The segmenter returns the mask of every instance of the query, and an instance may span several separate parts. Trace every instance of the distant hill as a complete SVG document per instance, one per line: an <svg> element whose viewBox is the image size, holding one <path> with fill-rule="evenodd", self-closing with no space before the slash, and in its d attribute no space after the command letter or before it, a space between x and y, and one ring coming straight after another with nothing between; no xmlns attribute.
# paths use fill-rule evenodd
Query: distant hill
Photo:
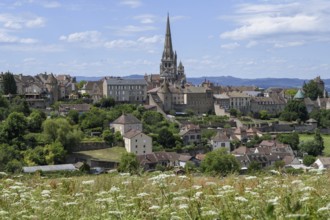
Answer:
<svg viewBox="0 0 330 220"><path fill-rule="evenodd" d="M245 79L228 76L206 77L191 78L187 78L187 81L195 85L198 85L207 80L214 83L216 85L240 86L244 85L245 86L256 86L262 88L276 87L291 88L298 88L302 87L304 82L308 82L310 79L287 78L267 78ZM76 76L77 81L85 80L88 81L96 81L101 79L104 77L92 77ZM140 79L144 77L143 75L132 75L123 77L124 78L136 79ZM322 79L325 83L327 90L330 91L330 79Z"/></svg>

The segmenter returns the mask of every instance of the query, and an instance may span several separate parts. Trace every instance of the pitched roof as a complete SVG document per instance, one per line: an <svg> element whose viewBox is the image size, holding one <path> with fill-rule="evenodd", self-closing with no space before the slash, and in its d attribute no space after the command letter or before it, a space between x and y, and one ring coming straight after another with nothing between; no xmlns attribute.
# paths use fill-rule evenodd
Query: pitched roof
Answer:
<svg viewBox="0 0 330 220"><path fill-rule="evenodd" d="M221 142L227 142L231 140L227 137L227 136L225 132L220 131L219 130L215 136L211 138L211 140Z"/></svg>
<svg viewBox="0 0 330 220"><path fill-rule="evenodd" d="M123 114L113 122L111 123L114 124L141 124L141 123L136 117L131 114Z"/></svg>
<svg viewBox="0 0 330 220"><path fill-rule="evenodd" d="M142 131L134 129L132 129L130 130L124 134L124 137L130 139L142 133Z"/></svg>
<svg viewBox="0 0 330 220"><path fill-rule="evenodd" d="M180 154L179 159L179 161L186 162L188 161L193 157L189 155L184 155Z"/></svg>
<svg viewBox="0 0 330 220"><path fill-rule="evenodd" d="M323 165L330 165L330 157L321 157L319 158L318 158Z"/></svg>

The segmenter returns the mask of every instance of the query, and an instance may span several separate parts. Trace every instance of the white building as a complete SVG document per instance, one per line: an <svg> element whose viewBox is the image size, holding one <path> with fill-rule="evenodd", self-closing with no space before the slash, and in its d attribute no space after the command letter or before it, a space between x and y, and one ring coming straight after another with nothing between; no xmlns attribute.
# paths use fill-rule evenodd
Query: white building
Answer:
<svg viewBox="0 0 330 220"><path fill-rule="evenodd" d="M152 138L147 135L143 133L139 130L134 130L134 129L125 133L123 137L124 139L125 147L127 152L133 153L137 155L144 155L152 153Z"/></svg>
<svg viewBox="0 0 330 220"><path fill-rule="evenodd" d="M142 131L142 123L134 116L130 114L124 114L110 124L110 128L114 129L115 132L119 131L120 132L122 136L127 132L132 129Z"/></svg>
<svg viewBox="0 0 330 220"><path fill-rule="evenodd" d="M212 137L210 143L212 147L212 150L215 150L220 148L224 148L228 151L226 152L230 152L230 140L224 132L219 131L213 138Z"/></svg>

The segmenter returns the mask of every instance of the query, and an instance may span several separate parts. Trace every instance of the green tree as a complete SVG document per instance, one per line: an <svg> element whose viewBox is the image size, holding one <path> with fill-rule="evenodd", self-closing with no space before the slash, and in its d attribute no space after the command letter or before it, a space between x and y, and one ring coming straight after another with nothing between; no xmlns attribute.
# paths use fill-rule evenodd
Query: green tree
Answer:
<svg viewBox="0 0 330 220"><path fill-rule="evenodd" d="M208 173L215 174L219 174L224 176L228 174L238 172L240 168L239 162L237 160L233 155L227 153L226 149L217 149L206 154L205 159L202 161L201 166L202 171Z"/></svg>
<svg viewBox="0 0 330 220"><path fill-rule="evenodd" d="M60 142L56 141L56 142L49 144L44 147L44 152L46 163L51 165L60 163L64 162L66 153L67 153L63 146Z"/></svg>
<svg viewBox="0 0 330 220"><path fill-rule="evenodd" d="M87 82L88 81L83 80L81 81L77 83L76 82L76 86L78 90L82 88Z"/></svg>
<svg viewBox="0 0 330 220"><path fill-rule="evenodd" d="M13 74L9 72L7 72L3 74L3 91L5 95L11 94L14 95L12 94L17 94L17 87L15 79Z"/></svg>
<svg viewBox="0 0 330 220"><path fill-rule="evenodd" d="M282 120L289 121L293 121L299 119L302 121L306 121L308 118L308 114L307 109L303 101L299 100L289 100L286 106L285 106L284 110L281 114L280 119Z"/></svg>
<svg viewBox="0 0 330 220"><path fill-rule="evenodd" d="M66 151L71 152L72 149L80 143L82 136L82 132L78 129L70 124L65 118L58 118L54 119L49 119L45 120L42 126L43 128L43 133L45 136L47 142L50 143L58 142L61 143Z"/></svg>
<svg viewBox="0 0 330 220"><path fill-rule="evenodd" d="M278 134L276 138L279 142L286 144L289 144L293 151L294 150L298 150L299 140L299 136L297 132L292 132L294 133L286 134Z"/></svg>
<svg viewBox="0 0 330 220"><path fill-rule="evenodd" d="M262 110L258 113L260 114L260 119L264 120L268 120L270 117L270 116L267 110Z"/></svg>
<svg viewBox="0 0 330 220"><path fill-rule="evenodd" d="M139 163L135 154L131 153L124 153L121 157L118 169L119 172L127 172L131 174L137 174L139 170Z"/></svg>
<svg viewBox="0 0 330 220"><path fill-rule="evenodd" d="M299 150L308 154L309 155L316 156L321 155L324 148L316 141L314 140L309 140L311 141L301 142L299 145Z"/></svg>
<svg viewBox="0 0 330 220"><path fill-rule="evenodd" d="M15 161L17 161L21 159L21 155L19 151L14 147L9 145L10 144L0 144L0 171L13 171L13 170L10 164L11 161L14 161L13 163L17 163Z"/></svg>
<svg viewBox="0 0 330 220"><path fill-rule="evenodd" d="M309 97L313 101L317 99L318 97L323 98L323 91L319 88L317 83L313 80L311 80L307 83L304 83L303 88L305 95L305 97Z"/></svg>
<svg viewBox="0 0 330 220"><path fill-rule="evenodd" d="M40 165L45 165L47 164L45 160L45 156L44 147L40 146L38 146L33 149L27 149L24 153L24 161L27 165L31 166Z"/></svg>
<svg viewBox="0 0 330 220"><path fill-rule="evenodd" d="M253 160L253 162L252 160L248 167L248 173L254 173L260 171L262 168L261 164L256 161Z"/></svg>
<svg viewBox="0 0 330 220"><path fill-rule="evenodd" d="M32 112L27 119L28 119L28 127L31 132L41 132L42 128L42 124L45 119L46 121L46 117L47 118L45 113L39 110L33 110Z"/></svg>
<svg viewBox="0 0 330 220"><path fill-rule="evenodd" d="M230 109L230 115L234 117L237 117L238 115L238 110L234 109Z"/></svg>
<svg viewBox="0 0 330 220"><path fill-rule="evenodd" d="M292 99L294 97L298 90L294 88L290 88L292 89L287 89L285 90L285 94L286 96L291 98Z"/></svg>
<svg viewBox="0 0 330 220"><path fill-rule="evenodd" d="M113 146L115 140L115 136L113 132L109 129L107 129L103 131L102 135L103 139L107 145L112 146Z"/></svg>
<svg viewBox="0 0 330 220"><path fill-rule="evenodd" d="M24 135L27 129L27 120L25 116L21 113L16 112L12 112L8 117L3 123L2 128L1 135L4 141L8 143L11 143L12 140L16 138L22 138Z"/></svg>
<svg viewBox="0 0 330 220"><path fill-rule="evenodd" d="M96 107L105 108L110 108L115 106L115 100L111 97L103 97L100 101L94 104Z"/></svg>
<svg viewBox="0 0 330 220"><path fill-rule="evenodd" d="M303 164L307 166L311 166L316 160L316 157L315 157L311 155L305 155L303 158Z"/></svg>
<svg viewBox="0 0 330 220"><path fill-rule="evenodd" d="M318 144L320 147L320 149L321 147L323 152L324 148L324 141L322 137L319 129L317 129L315 130L314 139L317 144L318 142Z"/></svg>
<svg viewBox="0 0 330 220"><path fill-rule="evenodd" d="M18 96L17 96L11 100L10 105L10 111L13 112L20 112L24 114L26 116L28 116L31 112L29 105L25 99Z"/></svg>
<svg viewBox="0 0 330 220"><path fill-rule="evenodd" d="M162 128L159 133L157 139L159 144L163 146L165 148L170 149L168 148L173 148L175 147L175 143L176 141L174 136L172 132L171 132L166 128Z"/></svg>
<svg viewBox="0 0 330 220"><path fill-rule="evenodd" d="M70 110L67 115L67 118L74 124L78 124L79 122L79 112L76 110Z"/></svg>

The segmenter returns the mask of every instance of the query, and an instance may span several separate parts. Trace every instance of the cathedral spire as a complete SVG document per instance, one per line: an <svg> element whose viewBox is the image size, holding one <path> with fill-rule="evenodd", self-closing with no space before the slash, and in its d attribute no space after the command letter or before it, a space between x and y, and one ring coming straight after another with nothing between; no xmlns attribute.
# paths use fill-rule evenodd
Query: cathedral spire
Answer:
<svg viewBox="0 0 330 220"><path fill-rule="evenodd" d="M170 24L169 15L168 13L167 18L166 32L164 46L163 59L166 58L172 58L173 54L172 42L171 35Z"/></svg>

